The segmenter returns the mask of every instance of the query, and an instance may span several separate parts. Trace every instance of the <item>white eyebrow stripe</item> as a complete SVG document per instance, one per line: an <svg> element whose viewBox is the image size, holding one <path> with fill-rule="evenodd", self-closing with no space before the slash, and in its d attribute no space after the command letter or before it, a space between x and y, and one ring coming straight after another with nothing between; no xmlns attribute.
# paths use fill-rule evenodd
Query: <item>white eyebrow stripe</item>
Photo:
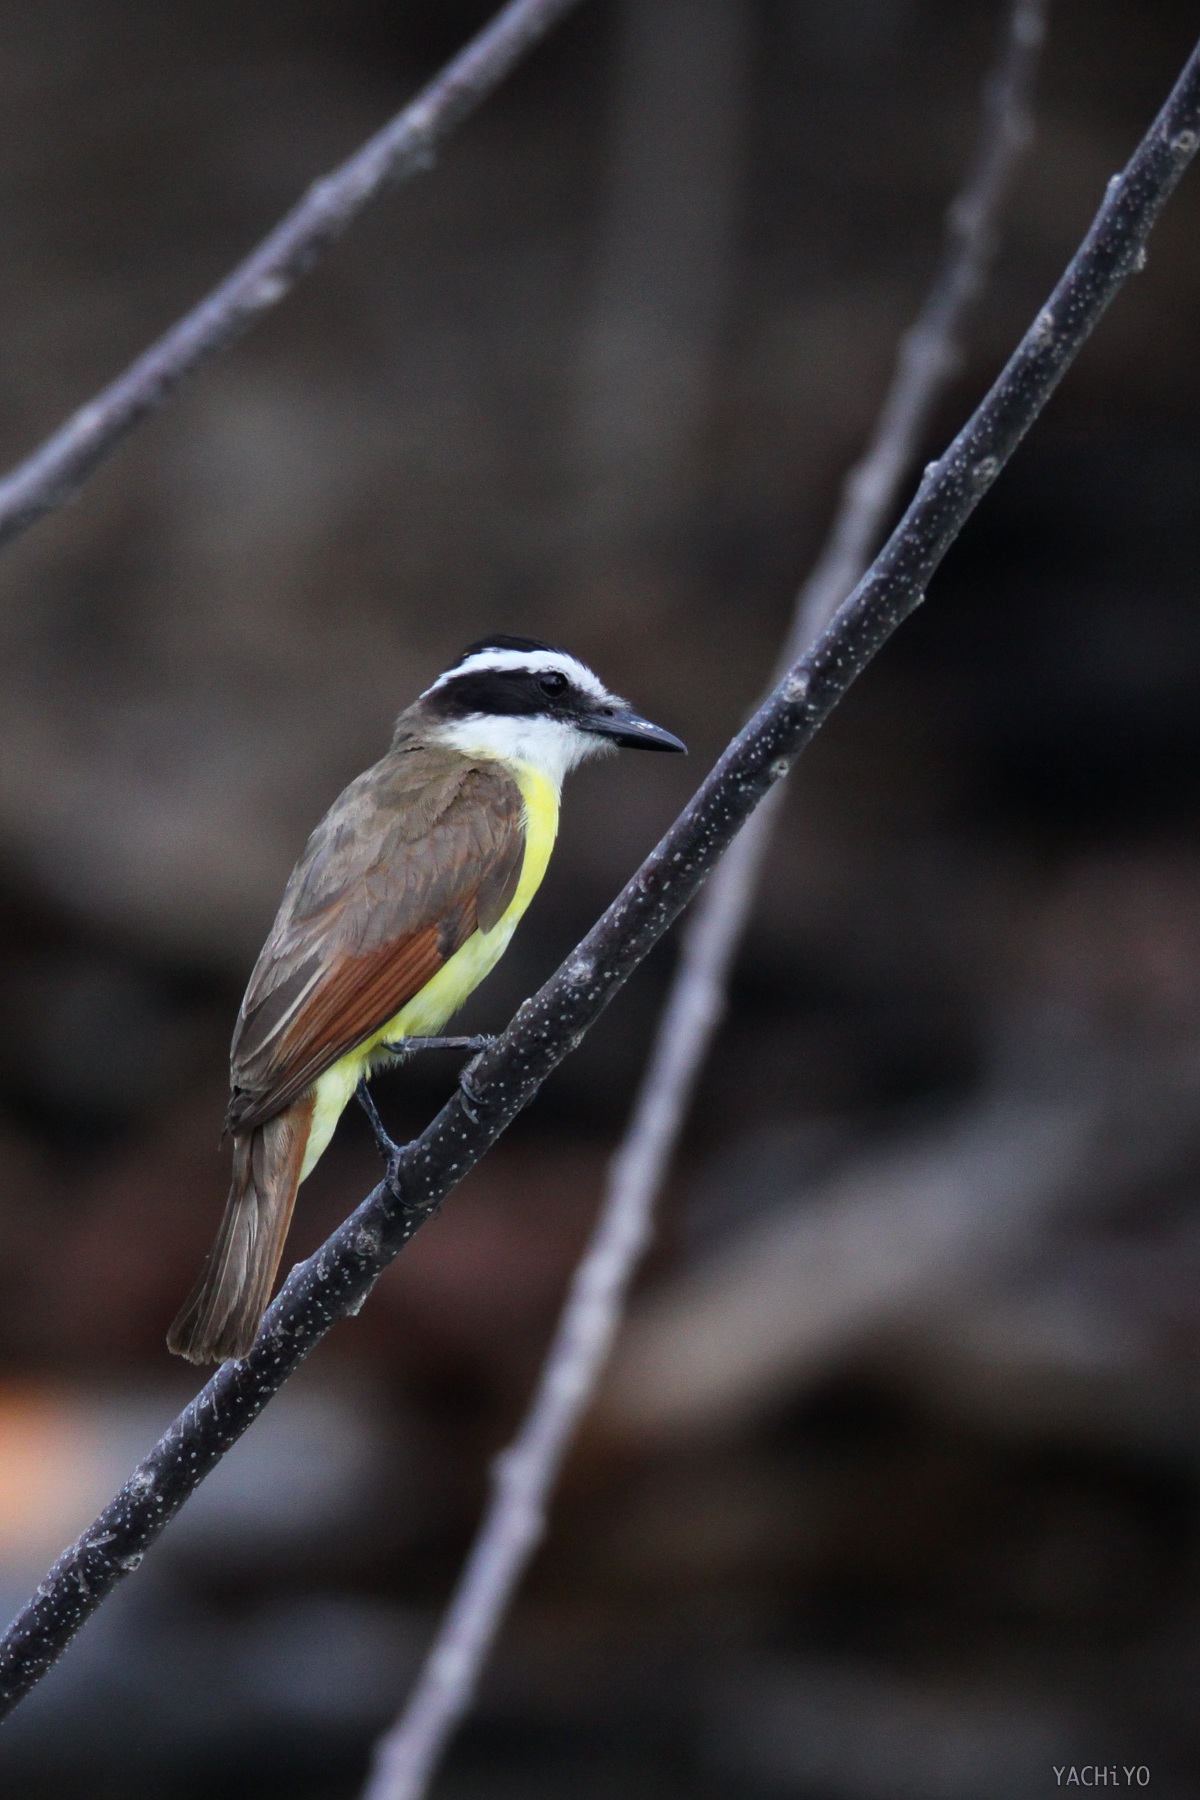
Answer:
<svg viewBox="0 0 1200 1800"><path fill-rule="evenodd" d="M440 676L424 693L431 694L461 676L487 672L523 671L536 675L549 672L562 673L576 686L597 699L608 699L609 695L597 676L584 664L569 654L556 652L534 652L497 649L477 652Z"/></svg>

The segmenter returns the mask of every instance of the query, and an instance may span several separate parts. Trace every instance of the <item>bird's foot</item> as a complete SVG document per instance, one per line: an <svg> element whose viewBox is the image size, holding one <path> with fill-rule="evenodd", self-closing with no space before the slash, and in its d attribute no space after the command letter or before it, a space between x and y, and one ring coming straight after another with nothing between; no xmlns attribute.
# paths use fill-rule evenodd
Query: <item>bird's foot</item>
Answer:
<svg viewBox="0 0 1200 1800"><path fill-rule="evenodd" d="M362 1077L357 1085L356 1096L369 1121L378 1149L390 1173L396 1167L400 1154L400 1147L392 1140L383 1123L370 1093L366 1077Z"/></svg>
<svg viewBox="0 0 1200 1800"><path fill-rule="evenodd" d="M431 1049L461 1050L469 1053L470 1059L461 1072L459 1085L466 1097L466 1108L470 1117L477 1119L471 1103L476 1098L469 1085L469 1077L483 1052L496 1041L492 1035L456 1037L415 1037L381 1044L380 1048L395 1055L406 1055L412 1052ZM391 1174L397 1166L400 1150L384 1126L369 1090L367 1077L363 1076L357 1085L356 1096L368 1118L379 1150Z"/></svg>

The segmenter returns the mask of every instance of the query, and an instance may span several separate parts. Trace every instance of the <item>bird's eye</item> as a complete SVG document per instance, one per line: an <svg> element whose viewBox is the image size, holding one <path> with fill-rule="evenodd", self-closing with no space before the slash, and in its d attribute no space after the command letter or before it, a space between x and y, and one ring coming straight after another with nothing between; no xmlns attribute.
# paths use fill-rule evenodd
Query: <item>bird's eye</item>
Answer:
<svg viewBox="0 0 1200 1800"><path fill-rule="evenodd" d="M568 685L567 677L563 673L554 671L548 671L538 677L538 685L542 692L549 697L558 697L565 691Z"/></svg>

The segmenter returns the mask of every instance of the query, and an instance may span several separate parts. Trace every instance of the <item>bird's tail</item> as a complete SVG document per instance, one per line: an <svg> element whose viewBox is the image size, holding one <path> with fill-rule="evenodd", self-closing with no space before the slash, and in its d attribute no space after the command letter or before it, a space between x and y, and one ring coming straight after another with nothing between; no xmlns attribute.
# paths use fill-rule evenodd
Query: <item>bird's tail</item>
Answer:
<svg viewBox="0 0 1200 1800"><path fill-rule="evenodd" d="M252 1343L270 1296L294 1206L313 1113L313 1096L307 1095L252 1131L233 1134L233 1180L218 1236L194 1290L168 1332L169 1350L198 1364L243 1356Z"/></svg>

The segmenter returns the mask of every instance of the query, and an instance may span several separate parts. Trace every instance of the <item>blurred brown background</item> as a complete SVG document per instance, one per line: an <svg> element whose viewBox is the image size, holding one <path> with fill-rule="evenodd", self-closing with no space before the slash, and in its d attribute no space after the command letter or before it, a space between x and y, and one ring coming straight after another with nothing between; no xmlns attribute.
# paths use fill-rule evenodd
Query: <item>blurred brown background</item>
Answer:
<svg viewBox="0 0 1200 1800"><path fill-rule="evenodd" d="M1147 1765L1158 1795L1200 1792L1193 1714L1200 1659L1200 841L1200 374L1197 180L1188 180L1131 284L908 625L802 763L650 1270L543 1553L438 1794L640 1800L1000 1800L1051 1792L1063 1764ZM943 211L965 167L1003 7L973 0L590 0L416 183L375 210L264 328L199 380L0 564L0 1597L15 1606L194 1385L162 1344L219 1214L227 1040L242 985L305 833L346 779L380 752L392 717L471 637L500 628L559 639L692 745L690 762L628 757L575 779L546 888L466 1023L492 1029L558 961L651 845L752 701L935 260ZM487 1460L517 1420L635 1085L671 951L654 958L533 1108L265 1417L0 1738L3 1791L48 1800L352 1796L452 1579L483 1495ZM386 118L488 13L478 2L0 0L0 457L11 464L206 289L304 187ZM1003 259L928 451L940 447L1030 318L1188 53L1198 14L1181 0L1055 0L1034 145L1005 223ZM308 1250L376 1179L368 1137L351 1116L301 1200L295 1253ZM453 1077L432 1059L379 1090L397 1134L419 1126Z"/></svg>

